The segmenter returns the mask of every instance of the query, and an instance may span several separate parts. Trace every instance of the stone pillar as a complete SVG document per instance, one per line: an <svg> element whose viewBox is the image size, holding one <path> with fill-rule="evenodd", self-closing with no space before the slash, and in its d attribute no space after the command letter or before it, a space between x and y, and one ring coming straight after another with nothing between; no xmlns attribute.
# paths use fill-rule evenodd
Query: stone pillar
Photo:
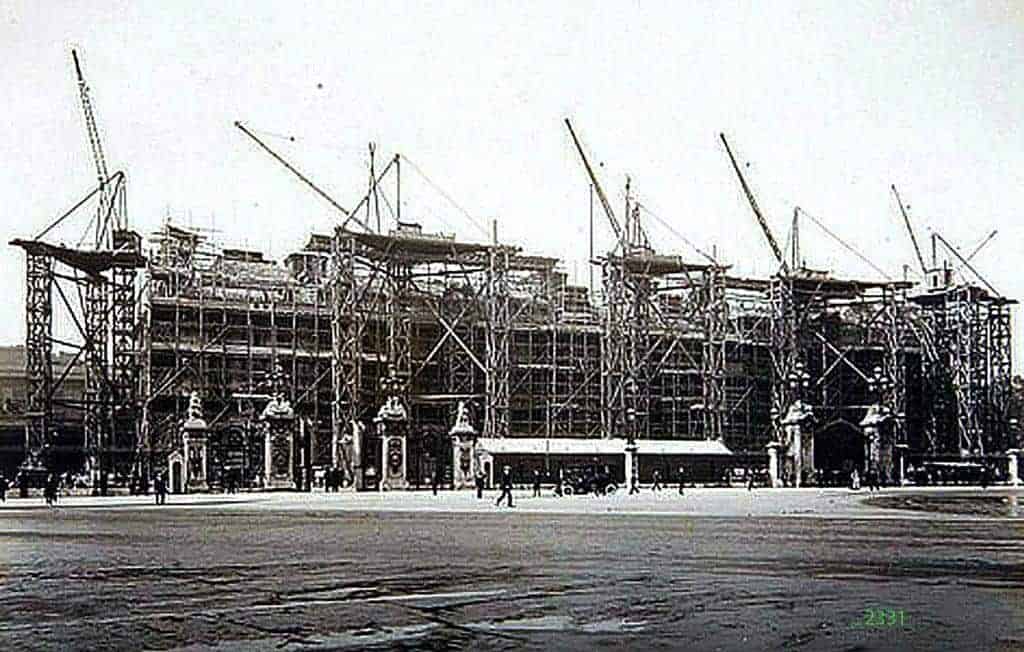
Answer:
<svg viewBox="0 0 1024 652"><path fill-rule="evenodd" d="M192 392L189 401L188 416L183 424L184 472L183 492L209 491L208 474L208 427L202 415L201 401L197 392Z"/></svg>
<svg viewBox="0 0 1024 652"><path fill-rule="evenodd" d="M295 447L295 415L290 403L279 393L267 404L261 416L264 432L264 486L268 489L295 489L294 471Z"/></svg>
<svg viewBox="0 0 1024 652"><path fill-rule="evenodd" d="M894 453L897 458L896 465L896 483L900 486L906 486L909 482L906 473L906 462L909 451L909 445L902 443L894 445Z"/></svg>
<svg viewBox="0 0 1024 652"><path fill-rule="evenodd" d="M381 453L382 467L380 471L380 491L407 488L407 441L408 419L406 410L398 396L392 394L378 412L375 422L381 441Z"/></svg>
<svg viewBox="0 0 1024 652"><path fill-rule="evenodd" d="M354 490L364 486L363 467L363 459L362 454L366 427L362 422L354 421L352 425L351 441L346 449L344 449L347 460L346 472L350 477L351 485Z"/></svg>
<svg viewBox="0 0 1024 652"><path fill-rule="evenodd" d="M625 450L625 466L624 481L628 492L632 487L639 484L639 470L637 446L635 441L626 443Z"/></svg>
<svg viewBox="0 0 1024 652"><path fill-rule="evenodd" d="M783 445L777 442L773 442L767 445L769 457L768 473L769 475L769 483L771 487L777 487L781 486L780 475L780 450Z"/></svg>
<svg viewBox="0 0 1024 652"><path fill-rule="evenodd" d="M464 402L460 401L458 404L455 422L449 433L452 439L453 463L453 485L456 490L475 487L476 463L476 439L477 433L470 422L468 410Z"/></svg>
<svg viewBox="0 0 1024 652"><path fill-rule="evenodd" d="M1008 484L1011 486L1019 486L1020 482L1019 473L1019 459L1022 451L1019 449L1011 449L1007 451L1008 461Z"/></svg>
<svg viewBox="0 0 1024 652"><path fill-rule="evenodd" d="M798 399L791 404L781 423L789 443L789 448L786 452L787 456L792 456L793 464L794 486L799 488L802 483L802 475L805 468L813 473L813 457L805 459L809 449L813 456L813 444L809 447L804 446L804 426L813 416L813 411L809 406Z"/></svg>

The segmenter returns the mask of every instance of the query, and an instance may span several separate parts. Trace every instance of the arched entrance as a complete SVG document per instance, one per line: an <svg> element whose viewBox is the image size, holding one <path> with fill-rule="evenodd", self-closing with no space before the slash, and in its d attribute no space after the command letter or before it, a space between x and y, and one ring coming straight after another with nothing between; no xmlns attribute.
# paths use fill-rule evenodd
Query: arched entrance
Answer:
<svg viewBox="0 0 1024 652"><path fill-rule="evenodd" d="M814 466L822 475L822 482L828 485L835 484L845 485L848 480L850 472L855 468L862 473L864 466L864 434L858 427L850 422L841 419L832 422L817 431L814 436Z"/></svg>

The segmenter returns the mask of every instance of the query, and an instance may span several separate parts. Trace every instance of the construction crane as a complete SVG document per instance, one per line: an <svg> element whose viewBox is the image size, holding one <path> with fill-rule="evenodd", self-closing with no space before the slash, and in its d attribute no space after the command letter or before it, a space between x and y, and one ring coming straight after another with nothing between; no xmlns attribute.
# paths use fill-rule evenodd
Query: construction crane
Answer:
<svg viewBox="0 0 1024 652"><path fill-rule="evenodd" d="M951 244L939 233L934 233L935 237L960 261L961 265L965 267L997 298L1002 298L1002 296L977 269L970 264L970 257L966 257L961 254L958 249ZM994 232L985 242L996 234Z"/></svg>
<svg viewBox="0 0 1024 652"><path fill-rule="evenodd" d="M109 184L110 178L91 99L89 88L84 78L77 53L73 48L72 55L78 84L80 99L86 124L87 134L98 178L99 198L98 215L95 226L95 248L99 250L110 245L111 226L109 222L114 207L112 194ZM119 230L126 229L127 225L122 223L124 217L114 213L114 229Z"/></svg>
<svg viewBox="0 0 1024 652"><path fill-rule="evenodd" d="M976 257L976 255L990 243L998 233L998 230L994 230L989 234L965 257L968 263ZM962 264L955 269L954 268L954 273L958 273L965 266Z"/></svg>
<svg viewBox="0 0 1024 652"><path fill-rule="evenodd" d="M306 185L346 217L341 228L345 228L349 220L357 222L367 233L374 233L373 229L365 222L357 218L356 214L365 201L369 201L372 197L373 189L368 193L354 210L348 210L285 159L272 149L239 121L235 121L234 126L280 163ZM396 156L377 178L372 187L385 175L397 158Z"/></svg>
<svg viewBox="0 0 1024 652"><path fill-rule="evenodd" d="M759 208L755 198L745 179L729 146L724 134L720 133L720 138L724 146L744 192L749 203L768 242L773 254L780 265L783 273L788 273L789 269L782 251L765 218Z"/></svg>
<svg viewBox="0 0 1024 652"><path fill-rule="evenodd" d="M913 245L915 253L924 274L929 272L921 251L907 211L894 184L891 184L891 190L896 200L899 207L906 227Z"/></svg>
<svg viewBox="0 0 1024 652"><path fill-rule="evenodd" d="M581 144L574 131L568 117L564 121L568 129L579 154L583 164L606 215L610 225L616 237L617 243L625 248L624 237L623 231L605 194L584 152Z"/></svg>

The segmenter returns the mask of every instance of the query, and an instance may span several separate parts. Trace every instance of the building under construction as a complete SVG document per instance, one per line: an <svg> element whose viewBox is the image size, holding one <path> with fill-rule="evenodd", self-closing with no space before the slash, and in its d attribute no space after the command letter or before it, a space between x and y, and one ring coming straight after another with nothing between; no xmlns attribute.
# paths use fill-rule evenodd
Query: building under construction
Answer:
<svg viewBox="0 0 1024 652"><path fill-rule="evenodd" d="M83 453L98 484L112 472L124 482L167 468L177 489L191 484L198 463L203 487L215 487L231 478L252 486L271 481L271 467L301 486L317 468L337 468L356 487L463 483L467 474L508 463L516 473L598 463L624 481L684 465L691 480L718 480L733 467L769 466L773 482L818 483L825 474L873 467L888 481L902 480L904 465L929 460L993 460L1019 445L1010 413L1012 300L999 295L956 249L935 235L930 265L916 248L925 282L843 279L801 265L796 235L791 253L780 249L726 143L726 150L780 269L770 278L741 278L712 256L657 251L651 246L638 207L628 199L619 221L574 134L573 139L616 240L613 249L591 260L600 270L600 291L571 284L560 262L500 241L470 242L449 234L431 234L400 213L373 228L369 211L389 170L399 173L400 156L375 177L355 210L345 210L239 124L249 136L345 214L334 233L312 236L306 246L278 263L255 251L217 247L203 232L167 222L143 244L127 226L122 177L100 169L100 214L106 227L89 248L48 245L43 236L14 242L27 252L27 466L45 466L45 452L60 426L51 419L54 388L75 364L85 368ZM52 334L55 299L75 317L81 343L65 343ZM53 371L54 344L77 352L66 369ZM954 266L974 273L969 283L954 280ZM188 453L189 442L202 442L201 462ZM60 287L77 284L75 296Z"/></svg>

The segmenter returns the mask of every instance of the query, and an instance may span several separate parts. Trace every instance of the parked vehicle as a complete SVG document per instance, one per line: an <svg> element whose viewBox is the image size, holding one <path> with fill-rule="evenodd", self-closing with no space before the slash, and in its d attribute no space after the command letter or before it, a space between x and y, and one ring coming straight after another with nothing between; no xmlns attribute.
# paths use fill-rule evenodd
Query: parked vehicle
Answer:
<svg viewBox="0 0 1024 652"><path fill-rule="evenodd" d="M608 471L595 471L591 469L571 469L566 475L563 490L565 495L598 493L604 495L609 495L618 490L618 485Z"/></svg>

